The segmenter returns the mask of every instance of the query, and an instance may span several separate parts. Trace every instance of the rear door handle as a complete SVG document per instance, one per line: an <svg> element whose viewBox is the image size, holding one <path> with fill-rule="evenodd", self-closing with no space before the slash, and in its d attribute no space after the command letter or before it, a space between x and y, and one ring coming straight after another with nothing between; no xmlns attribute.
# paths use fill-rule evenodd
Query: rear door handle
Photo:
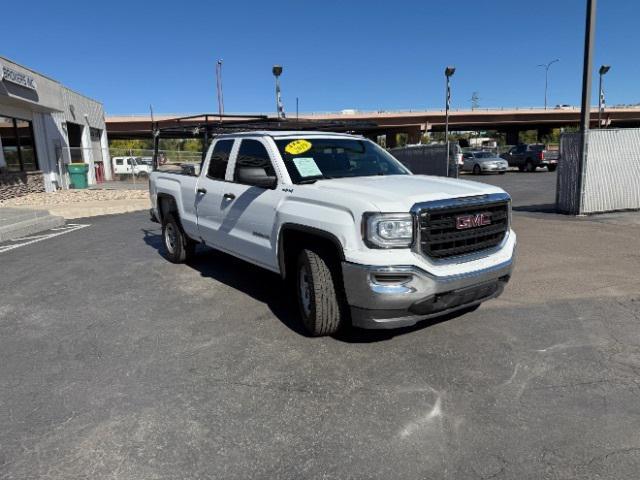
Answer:
<svg viewBox="0 0 640 480"><path fill-rule="evenodd" d="M202 194L206 194L207 192L206 188L201 187L197 189L197 193Z"/></svg>
<svg viewBox="0 0 640 480"><path fill-rule="evenodd" d="M223 196L224 199L229 200L234 200L236 198L234 194L232 193L225 193Z"/></svg>

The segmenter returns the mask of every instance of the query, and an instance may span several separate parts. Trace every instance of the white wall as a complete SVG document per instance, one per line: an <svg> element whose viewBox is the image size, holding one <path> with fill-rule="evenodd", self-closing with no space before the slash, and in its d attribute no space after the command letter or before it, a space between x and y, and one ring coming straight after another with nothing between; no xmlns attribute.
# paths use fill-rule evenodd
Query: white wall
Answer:
<svg viewBox="0 0 640 480"><path fill-rule="evenodd" d="M629 209L640 209L640 129L634 128L630 129L614 129L590 130L588 136L588 144L582 207L582 213L593 213Z"/></svg>

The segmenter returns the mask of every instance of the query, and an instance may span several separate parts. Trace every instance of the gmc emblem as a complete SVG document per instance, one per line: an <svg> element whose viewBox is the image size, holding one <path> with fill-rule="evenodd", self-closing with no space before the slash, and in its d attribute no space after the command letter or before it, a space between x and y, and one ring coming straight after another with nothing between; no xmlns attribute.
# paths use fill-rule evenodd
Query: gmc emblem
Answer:
<svg viewBox="0 0 640 480"><path fill-rule="evenodd" d="M480 213L475 215L462 215L456 217L456 229L466 229L479 227L489 225L491 224L491 213Z"/></svg>

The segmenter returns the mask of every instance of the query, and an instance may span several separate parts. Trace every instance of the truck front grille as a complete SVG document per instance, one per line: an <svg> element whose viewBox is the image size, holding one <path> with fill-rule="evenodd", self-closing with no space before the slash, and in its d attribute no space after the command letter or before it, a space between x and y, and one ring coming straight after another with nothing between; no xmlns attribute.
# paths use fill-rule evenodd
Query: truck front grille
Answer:
<svg viewBox="0 0 640 480"><path fill-rule="evenodd" d="M505 195L498 196L494 194L495 201L470 200L460 199L458 204L453 203L442 205L427 206L418 210L418 218L420 234L419 240L421 253L434 258L443 258L477 252L497 246L504 240L509 228L509 198Z"/></svg>

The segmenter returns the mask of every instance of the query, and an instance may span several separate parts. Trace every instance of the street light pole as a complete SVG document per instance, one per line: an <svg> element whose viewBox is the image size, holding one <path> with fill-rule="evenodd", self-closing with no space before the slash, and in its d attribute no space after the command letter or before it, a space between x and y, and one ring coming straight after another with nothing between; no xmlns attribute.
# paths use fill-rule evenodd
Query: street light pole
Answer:
<svg viewBox="0 0 640 480"><path fill-rule="evenodd" d="M445 116L445 139L446 149L447 167L448 171L451 170L451 162L449 144L449 115L451 94L450 83L450 78L455 72L456 68L452 66L445 67L446 87L446 93ZM458 178L458 169L456 164L455 177Z"/></svg>
<svg viewBox="0 0 640 480"><path fill-rule="evenodd" d="M605 102L603 86L603 77L610 69L610 65L602 65L599 70L599 94L598 117L598 128L601 129L602 127L602 117L604 114L604 108Z"/></svg>
<svg viewBox="0 0 640 480"><path fill-rule="evenodd" d="M596 12L597 0L587 0L583 69L582 94L580 124L580 149L577 168L577 178L576 184L578 196L575 214L580 214L582 210L583 198L584 172L585 162L587 154L587 135L590 124L591 80L592 74L593 40L595 33Z"/></svg>
<svg viewBox="0 0 640 480"><path fill-rule="evenodd" d="M223 59L218 59L216 66L216 73L217 93L218 101L219 119L222 124L222 117L224 113L224 105L222 85L222 69Z"/></svg>
<svg viewBox="0 0 640 480"><path fill-rule="evenodd" d="M547 102L548 80L548 75L549 69L551 65L557 62L559 62L559 58L545 64L539 64L538 67L542 67L545 68L545 80L544 101L544 109L547 110Z"/></svg>
<svg viewBox="0 0 640 480"><path fill-rule="evenodd" d="M279 79L280 75L282 74L283 68L281 65L273 65L272 72L275 78L276 92L276 105L277 119L281 120L286 118L283 105L282 106L281 93Z"/></svg>

